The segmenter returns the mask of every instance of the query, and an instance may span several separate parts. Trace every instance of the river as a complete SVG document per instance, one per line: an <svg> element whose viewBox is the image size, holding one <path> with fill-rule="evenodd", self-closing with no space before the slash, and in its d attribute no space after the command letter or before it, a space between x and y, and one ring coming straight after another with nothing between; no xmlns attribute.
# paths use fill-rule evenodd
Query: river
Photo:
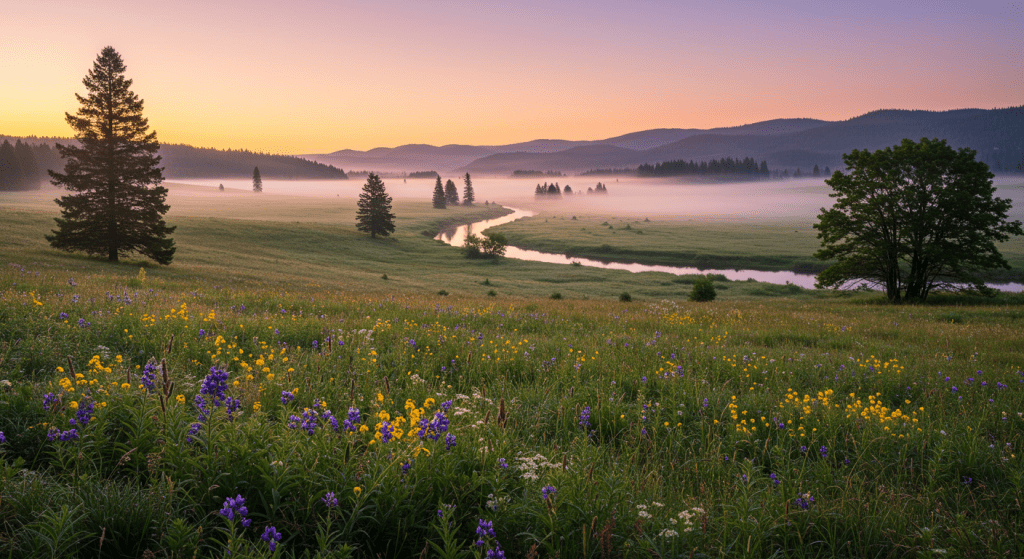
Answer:
<svg viewBox="0 0 1024 559"><path fill-rule="evenodd" d="M569 265L579 265L607 269L623 270L636 273L643 272L663 272L676 275L720 274L732 281L745 281L749 279L762 282L777 284L794 284L807 289L814 289L815 276L787 271L734 270L702 269L633 263L607 262L558 254L548 253L508 246L505 257L523 260ZM479 234L489 228L512 222L521 218L534 216L536 212L508 207L514 212L498 218L477 222L441 232L434 238L453 246L462 247L469 233ZM1005 284L989 284L989 287L1003 291L1014 292L1024 292L1024 283L1007 283Z"/></svg>

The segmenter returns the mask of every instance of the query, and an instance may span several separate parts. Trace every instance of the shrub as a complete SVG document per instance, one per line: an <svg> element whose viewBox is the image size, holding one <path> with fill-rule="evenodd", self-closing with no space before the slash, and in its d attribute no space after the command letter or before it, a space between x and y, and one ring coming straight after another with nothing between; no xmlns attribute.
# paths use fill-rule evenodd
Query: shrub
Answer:
<svg viewBox="0 0 1024 559"><path fill-rule="evenodd" d="M471 234L467 237L463 248L466 258L497 258L505 255L508 243L507 237L499 233L484 233L482 237Z"/></svg>
<svg viewBox="0 0 1024 559"><path fill-rule="evenodd" d="M554 300L559 300L563 299L563 297L560 292L555 292L549 297Z"/></svg>
<svg viewBox="0 0 1024 559"><path fill-rule="evenodd" d="M441 296L445 296L449 295L449 291L443 289L439 291L438 292L437 294Z"/></svg>
<svg viewBox="0 0 1024 559"><path fill-rule="evenodd" d="M632 300L631 296L628 292L624 292L619 295L619 301L622 302L631 302Z"/></svg>
<svg viewBox="0 0 1024 559"><path fill-rule="evenodd" d="M495 297L497 295L496 291L492 290L489 290L487 294L487 295L491 297Z"/></svg>
<svg viewBox="0 0 1024 559"><path fill-rule="evenodd" d="M691 301L703 302L706 301L713 301L716 297L716 291L712 280L707 278L700 278L695 281L690 295L689 297Z"/></svg>

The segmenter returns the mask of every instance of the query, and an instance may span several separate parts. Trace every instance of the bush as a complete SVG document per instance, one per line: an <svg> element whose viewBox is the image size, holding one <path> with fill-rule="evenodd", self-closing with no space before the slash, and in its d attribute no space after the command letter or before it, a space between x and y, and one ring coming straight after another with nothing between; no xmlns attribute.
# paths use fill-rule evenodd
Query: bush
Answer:
<svg viewBox="0 0 1024 559"><path fill-rule="evenodd" d="M700 278L695 281L690 296L689 295L690 300L699 302L712 301L716 298L716 291L712 280L707 278Z"/></svg>
<svg viewBox="0 0 1024 559"><path fill-rule="evenodd" d="M437 294L441 296L445 296L449 295L449 291L443 289L439 291L438 292Z"/></svg>
<svg viewBox="0 0 1024 559"><path fill-rule="evenodd" d="M484 233L482 237L471 234L467 237L463 248L466 258L498 258L504 255L507 249L508 241L506 237L500 233Z"/></svg>
<svg viewBox="0 0 1024 559"><path fill-rule="evenodd" d="M492 290L489 290L487 294L487 295L491 297L495 297L497 295L496 291Z"/></svg>
<svg viewBox="0 0 1024 559"><path fill-rule="evenodd" d="M622 302L631 302L632 300L631 296L628 292L624 292L619 295L619 301Z"/></svg>
<svg viewBox="0 0 1024 559"><path fill-rule="evenodd" d="M555 292L549 297L554 300L559 300L563 299L563 295L559 292Z"/></svg>

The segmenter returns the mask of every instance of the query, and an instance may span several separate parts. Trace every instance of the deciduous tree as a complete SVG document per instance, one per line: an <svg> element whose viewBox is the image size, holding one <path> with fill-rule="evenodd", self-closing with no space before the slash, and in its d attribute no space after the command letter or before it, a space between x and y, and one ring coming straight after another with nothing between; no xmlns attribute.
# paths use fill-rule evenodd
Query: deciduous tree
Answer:
<svg viewBox="0 0 1024 559"><path fill-rule="evenodd" d="M988 270L1010 267L995 245L1023 232L1020 221L1006 221L1011 201L994 197L993 175L986 164L975 159L976 151L966 148L955 150L941 140L924 138L919 142L904 140L900 145L873 152L856 150L843 156L849 174L838 171L825 183L832 187L836 202L831 209L822 208L815 226L823 246L814 256L835 262L817 276L817 286L837 288L856 281L883 288L889 301L923 300L934 290L985 289L981 274Z"/></svg>
<svg viewBox="0 0 1024 559"><path fill-rule="evenodd" d="M56 146L66 162L63 172L49 171L53 183L75 193L56 200L63 216L55 219L58 228L46 237L53 247L68 251L83 251L89 254L105 254L110 261L117 261L121 255L137 252L162 264L170 264L175 251L174 241L167 236L176 228L167 226L163 218L169 208L166 202L167 189L159 185L163 180L156 133L149 131L147 119L142 115L143 101L129 89L133 81L125 77L126 68L120 55L111 47L105 47L83 81L88 95L76 97L81 105L76 115L66 114L66 120L74 130L79 145Z"/></svg>

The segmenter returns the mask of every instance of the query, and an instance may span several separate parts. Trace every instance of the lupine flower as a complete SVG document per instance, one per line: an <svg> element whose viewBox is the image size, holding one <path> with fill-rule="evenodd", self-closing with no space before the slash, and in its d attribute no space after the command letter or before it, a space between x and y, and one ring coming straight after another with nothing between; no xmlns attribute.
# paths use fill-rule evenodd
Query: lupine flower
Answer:
<svg viewBox="0 0 1024 559"><path fill-rule="evenodd" d="M51 393L46 393L43 398L43 407L45 411L52 411L55 404L59 401L58 397Z"/></svg>
<svg viewBox="0 0 1024 559"><path fill-rule="evenodd" d="M286 404L294 400L295 397L293 393L288 391L282 391L281 396L281 400L282 404Z"/></svg>
<svg viewBox="0 0 1024 559"><path fill-rule="evenodd" d="M453 433L448 433L445 438L446 450L450 450L456 446L456 437Z"/></svg>
<svg viewBox="0 0 1024 559"><path fill-rule="evenodd" d="M151 361L146 364L140 377L141 383L147 392L153 392L155 389L155 380L157 365L155 362Z"/></svg>
<svg viewBox="0 0 1024 559"><path fill-rule="evenodd" d="M482 519L478 519L478 526L476 529L476 533L479 537L475 544L481 548L485 543L484 538L488 536L494 538L496 535L493 529L493 522Z"/></svg>
<svg viewBox="0 0 1024 559"><path fill-rule="evenodd" d="M974 480L970 477L965 476L964 475L963 480L964 485L971 485L971 484L973 481Z"/></svg>
<svg viewBox="0 0 1024 559"><path fill-rule="evenodd" d="M553 486L548 486L542 487L542 498L548 501L549 497L553 499L557 493L557 489Z"/></svg>
<svg viewBox="0 0 1024 559"><path fill-rule="evenodd" d="M800 452L805 454L807 451L808 450L806 446L801 446L800 448Z"/></svg>
<svg viewBox="0 0 1024 559"><path fill-rule="evenodd" d="M450 408L452 404L452 400L449 400L444 402L440 405L441 411L445 412L449 411Z"/></svg>
<svg viewBox="0 0 1024 559"><path fill-rule="evenodd" d="M321 499L325 505L329 508L334 508L338 506L338 501L336 497L334 492L327 492L323 498Z"/></svg>
<svg viewBox="0 0 1024 559"><path fill-rule="evenodd" d="M777 476L775 473L770 473L770 478L774 486L777 487L781 482L781 481Z"/></svg>
<svg viewBox="0 0 1024 559"><path fill-rule="evenodd" d="M0 443L6 443L7 441L7 440L2 431L0 431Z"/></svg>
<svg viewBox="0 0 1024 559"><path fill-rule="evenodd" d="M819 450L820 453L823 459L828 457L828 450L826 446L821 446Z"/></svg>
<svg viewBox="0 0 1024 559"><path fill-rule="evenodd" d="M262 540L268 542L271 553L276 550L277 543L282 539L282 534L276 530L276 528L272 526L268 526L265 530L261 537Z"/></svg>
<svg viewBox="0 0 1024 559"><path fill-rule="evenodd" d="M380 429L381 436L381 440L384 444L390 442L393 436L394 427L387 421L382 421Z"/></svg>
<svg viewBox="0 0 1024 559"><path fill-rule="evenodd" d="M361 416L360 409L353 407L349 407L347 417L342 426L348 431L354 432L358 430L358 425L360 422Z"/></svg>
<svg viewBox="0 0 1024 559"><path fill-rule="evenodd" d="M591 408L588 406L581 411L580 418L577 424L585 430L589 430L591 427L590 421L590 416Z"/></svg>
<svg viewBox="0 0 1024 559"><path fill-rule="evenodd" d="M506 461L507 460L503 458L499 458L498 461L498 466L502 468L502 469L506 469L509 467Z"/></svg>

